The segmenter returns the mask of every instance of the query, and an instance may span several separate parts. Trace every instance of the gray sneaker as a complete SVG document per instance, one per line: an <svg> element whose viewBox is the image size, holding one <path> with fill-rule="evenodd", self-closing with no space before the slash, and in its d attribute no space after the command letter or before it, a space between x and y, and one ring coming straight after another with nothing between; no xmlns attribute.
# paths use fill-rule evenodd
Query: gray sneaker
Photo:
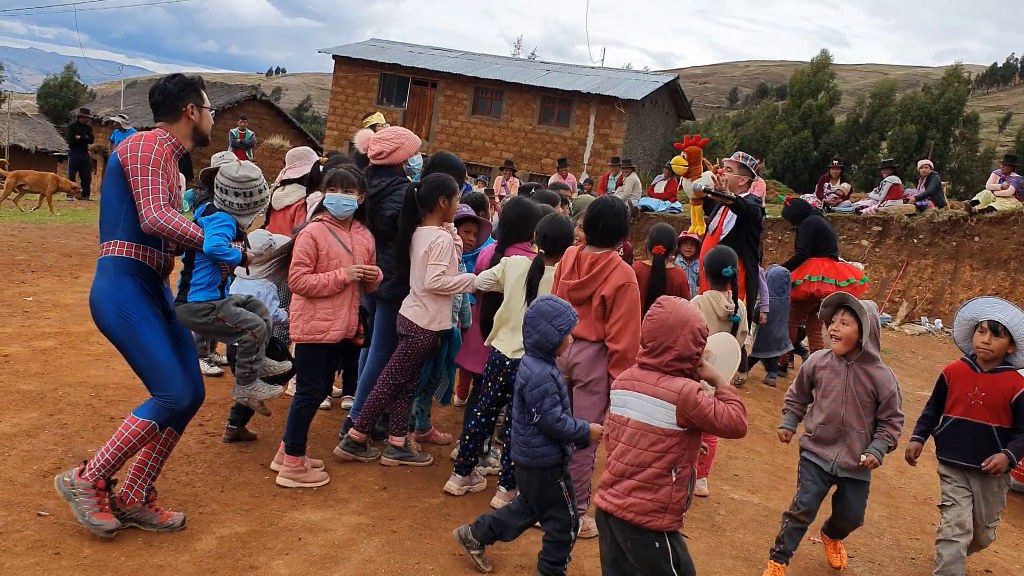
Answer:
<svg viewBox="0 0 1024 576"><path fill-rule="evenodd" d="M241 402L242 399L269 400L280 396L283 392L283 387L270 384L260 379L258 379L252 383L247 385L241 385L236 381L232 389L232 395L235 400Z"/></svg>
<svg viewBox="0 0 1024 576"><path fill-rule="evenodd" d="M485 555L485 546L478 541L472 534L471 527L468 524L457 527L453 532L454 537L459 544L469 555L474 564L481 573L490 573L493 568L491 563Z"/></svg>
<svg viewBox="0 0 1024 576"><path fill-rule="evenodd" d="M267 358L265 358L260 370L260 378L267 378L281 375L287 373L292 369L292 363L289 361L277 361Z"/></svg>
<svg viewBox="0 0 1024 576"><path fill-rule="evenodd" d="M389 442L381 457L381 464L385 466L404 466L424 467L433 464L433 457L428 453L422 452L413 444L407 435L404 443L401 447L393 445Z"/></svg>

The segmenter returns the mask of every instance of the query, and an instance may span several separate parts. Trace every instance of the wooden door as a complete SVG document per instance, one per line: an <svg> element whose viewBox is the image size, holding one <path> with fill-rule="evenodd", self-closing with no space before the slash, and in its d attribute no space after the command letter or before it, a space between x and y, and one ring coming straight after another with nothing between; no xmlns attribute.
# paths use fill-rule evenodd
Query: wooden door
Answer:
<svg viewBox="0 0 1024 576"><path fill-rule="evenodd" d="M437 84L436 82L414 79L410 86L407 106L404 117L404 126L419 136L423 140L427 142L430 138L430 132L432 125Z"/></svg>

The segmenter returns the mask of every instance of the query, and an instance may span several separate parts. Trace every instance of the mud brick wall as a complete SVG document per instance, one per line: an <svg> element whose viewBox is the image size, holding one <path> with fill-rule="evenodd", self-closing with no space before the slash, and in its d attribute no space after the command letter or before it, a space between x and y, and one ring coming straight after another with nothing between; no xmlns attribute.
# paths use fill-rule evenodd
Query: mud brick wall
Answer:
<svg viewBox="0 0 1024 576"><path fill-rule="evenodd" d="M623 146L623 156L630 157L636 162L643 181L647 184L654 175L660 174L665 163L679 153L672 146L673 136L679 125L679 118L667 87L663 87L642 100L630 103L628 110L627 123Z"/></svg>
<svg viewBox="0 0 1024 576"><path fill-rule="evenodd" d="M942 319L948 326L960 303L975 296L997 295L1024 306L1024 263L1020 257L1024 252L1024 236L1019 233L1024 225L1024 213L988 215L969 219L963 212L945 211L931 216L908 218L888 215L866 216L829 215L839 237L840 254L845 259L864 263L871 285L866 297L875 300L880 307L889 299L884 311L894 315L905 300L912 303L911 319L922 315ZM793 254L794 233L792 226L780 218L767 218L762 239L765 265L783 262ZM648 258L643 252L648 230L658 222L669 222L679 231L689 227L689 216L645 214L632 228L630 237L638 258Z"/></svg>
<svg viewBox="0 0 1024 576"><path fill-rule="evenodd" d="M403 125L405 110L376 106L379 75L384 72L437 82L433 120L430 133L424 140L423 153L449 149L460 155L466 162L495 167L508 158L514 159L524 181L527 173L554 174L556 159L561 156L569 157L572 172L579 176L583 170L583 158L588 138L592 109L595 120L588 172L592 177L602 172L608 157L621 154L627 119L628 103L616 99L545 90L445 74L414 70L396 66L335 58L333 82L324 148L347 150L352 136L361 126L362 116L374 110L381 110L392 125ZM570 127L564 128L537 125L541 95L571 98L574 102ZM500 89L504 91L502 119L471 116L471 101L475 87Z"/></svg>
<svg viewBox="0 0 1024 576"><path fill-rule="evenodd" d="M66 166L63 162L64 156L55 156L47 152L39 151L31 153L19 147L13 145L10 147L9 170L32 170L44 172L55 172L66 176ZM2 149L0 149L0 158L3 158Z"/></svg>

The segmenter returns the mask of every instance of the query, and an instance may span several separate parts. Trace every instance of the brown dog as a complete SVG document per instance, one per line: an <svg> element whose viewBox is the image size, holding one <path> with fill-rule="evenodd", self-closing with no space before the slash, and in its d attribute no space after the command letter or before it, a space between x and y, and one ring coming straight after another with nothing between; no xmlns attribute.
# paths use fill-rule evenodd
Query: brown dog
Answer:
<svg viewBox="0 0 1024 576"><path fill-rule="evenodd" d="M24 211L18 202L25 195L31 193L39 194L39 200L32 211L39 209L45 199L51 214L55 214L52 202L53 195L59 192L67 194L80 194L80 185L54 173L29 170L21 170L7 171L0 169L0 177L5 178L3 192L0 196L0 204L13 194L12 201L18 209Z"/></svg>

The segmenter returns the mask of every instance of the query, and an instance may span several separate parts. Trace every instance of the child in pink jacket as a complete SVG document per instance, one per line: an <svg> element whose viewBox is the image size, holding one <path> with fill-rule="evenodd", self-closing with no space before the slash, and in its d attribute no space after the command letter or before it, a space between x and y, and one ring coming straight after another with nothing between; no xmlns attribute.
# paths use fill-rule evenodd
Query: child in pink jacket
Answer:
<svg viewBox="0 0 1024 576"><path fill-rule="evenodd" d="M313 211L311 219L296 235L288 280L292 295L290 314L290 336L295 345L296 392L289 408L282 444L270 467L278 473L276 484L286 487L318 487L330 482L323 461L306 457L307 437L311 422L324 398L330 395L335 372L344 353L358 352L358 345L352 341L358 330L360 293L374 291L382 279L381 270L377 267L374 240L368 229L353 216L365 197L366 180L356 166L341 166L325 175L322 187L325 197Z"/></svg>

